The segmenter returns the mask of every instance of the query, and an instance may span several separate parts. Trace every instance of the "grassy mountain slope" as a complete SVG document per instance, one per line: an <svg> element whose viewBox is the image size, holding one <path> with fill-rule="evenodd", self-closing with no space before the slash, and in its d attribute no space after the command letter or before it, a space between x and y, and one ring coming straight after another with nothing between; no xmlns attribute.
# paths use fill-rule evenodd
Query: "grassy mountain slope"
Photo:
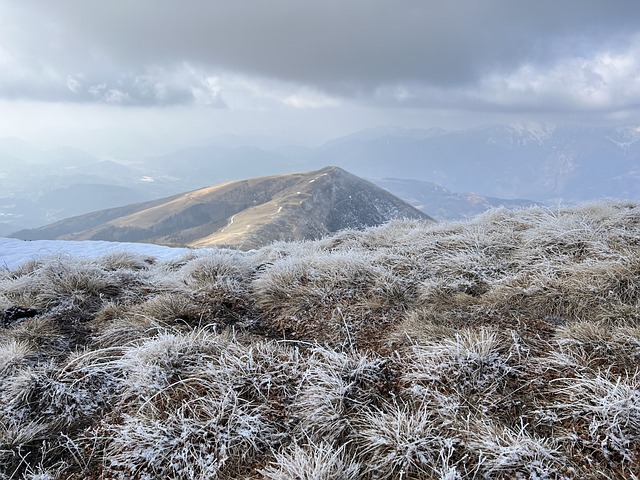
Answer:
<svg viewBox="0 0 640 480"><path fill-rule="evenodd" d="M0 276L0 306L5 315L0 335L0 478L334 479L637 478L640 474L640 205L625 203L597 203L566 209L493 210L469 222L428 223L402 220L362 231L346 231L318 241L274 244L248 253L236 250L194 251L180 260L167 262L126 254L112 254L97 261L54 257L31 262Z"/></svg>
<svg viewBox="0 0 640 480"><path fill-rule="evenodd" d="M380 188L335 166L312 172L273 176L230 182L201 189L151 203L140 204L77 217L51 225L14 234L17 238L40 239L101 240L130 241L164 244L200 246L223 245L245 248L254 248L279 240L301 240L318 238L345 228L362 228L378 225L390 220L400 218L429 219L426 215Z"/></svg>

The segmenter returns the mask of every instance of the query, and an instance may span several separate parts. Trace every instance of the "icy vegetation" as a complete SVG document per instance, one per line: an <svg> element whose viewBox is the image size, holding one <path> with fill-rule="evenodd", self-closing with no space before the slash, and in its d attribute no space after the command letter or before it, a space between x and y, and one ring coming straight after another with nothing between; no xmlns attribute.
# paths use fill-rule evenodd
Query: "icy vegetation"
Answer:
<svg viewBox="0 0 640 480"><path fill-rule="evenodd" d="M567 209L494 210L466 223L395 222L361 232L348 231L314 242L278 243L248 253L229 250L192 251L178 259L161 260L132 253L113 253L96 260L55 256L31 261L0 274L0 385L0 479L369 479L566 479L640 478L640 205L625 203L595 203Z"/></svg>

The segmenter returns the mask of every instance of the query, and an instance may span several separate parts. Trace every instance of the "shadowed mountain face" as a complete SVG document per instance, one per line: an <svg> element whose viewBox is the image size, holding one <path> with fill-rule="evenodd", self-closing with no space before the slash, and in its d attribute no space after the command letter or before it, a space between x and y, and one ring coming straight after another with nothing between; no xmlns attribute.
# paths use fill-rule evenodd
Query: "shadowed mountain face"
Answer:
<svg viewBox="0 0 640 480"><path fill-rule="evenodd" d="M402 218L431 220L428 216L384 190L337 167L328 167L314 172L272 176L230 182L155 201L91 213L65 220L40 228L18 232L13 236L25 239L54 239L132 241L174 245L205 246L224 245L242 248L254 248L279 240L298 240L315 239L343 229L360 229L381 224L390 220Z"/></svg>

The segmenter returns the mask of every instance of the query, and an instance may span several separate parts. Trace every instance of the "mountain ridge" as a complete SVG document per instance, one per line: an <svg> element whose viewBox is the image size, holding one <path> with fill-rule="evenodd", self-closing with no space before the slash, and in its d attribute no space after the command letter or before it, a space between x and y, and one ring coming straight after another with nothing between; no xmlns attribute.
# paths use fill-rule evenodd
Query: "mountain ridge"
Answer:
<svg viewBox="0 0 640 480"><path fill-rule="evenodd" d="M507 200L523 198L549 205L564 204L607 198L626 200L640 200L640 130L636 124L611 127L559 125L521 121L459 130L417 129L389 126L366 129L336 138L314 147L287 146L277 147L275 141L251 146L251 138L239 137L230 142L213 139L163 154L128 159L124 164L102 159L70 147L46 150L17 139L0 139L0 230L7 233L23 228L34 228L75 215L122 205L113 195L95 195L94 202L80 202L68 198L67 188L83 184L85 189L98 184L126 188L140 200L152 200L243 177L281 174L318 169L330 163L367 179L404 178L436 183L453 192L475 192L479 195ZM475 206L461 218L467 218L476 211ZM57 207L50 208L50 198Z"/></svg>
<svg viewBox="0 0 640 480"><path fill-rule="evenodd" d="M242 248L253 248L279 240L304 240L315 239L345 229L360 229L381 224L393 219L403 218L432 220L430 217L376 185L336 167L326 167L317 171L253 178L228 182L153 201L100 211L67 219L47 226L15 233L12 237L26 239L105 240L143 242L170 245L206 246L221 245Z"/></svg>

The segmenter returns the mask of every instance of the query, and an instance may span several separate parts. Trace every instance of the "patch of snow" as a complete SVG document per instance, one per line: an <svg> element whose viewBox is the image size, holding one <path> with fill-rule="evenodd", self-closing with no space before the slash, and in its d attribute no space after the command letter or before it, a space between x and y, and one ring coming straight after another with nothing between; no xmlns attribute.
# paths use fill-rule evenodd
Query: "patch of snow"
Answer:
<svg viewBox="0 0 640 480"><path fill-rule="evenodd" d="M191 250L187 248L178 248L149 244L100 241L78 241L44 240L27 241L0 237L0 267L11 269L16 268L27 261L44 257L66 255L74 257L99 258L108 254L118 252L127 252L152 256L159 259L168 260L180 257Z"/></svg>
<svg viewBox="0 0 640 480"><path fill-rule="evenodd" d="M530 122L512 122L505 127L496 137L492 137L487 140L487 144L495 144L525 146L531 144L543 145L548 140L552 137L556 129L555 125L551 124Z"/></svg>
<svg viewBox="0 0 640 480"><path fill-rule="evenodd" d="M147 176L142 176L140 179L141 181L146 182L155 182L155 179L153 177Z"/></svg>
<svg viewBox="0 0 640 480"><path fill-rule="evenodd" d="M230 219L229 223L222 229L221 228L220 233L224 232L224 231L232 225L234 221L234 219L236 215L233 215Z"/></svg>
<svg viewBox="0 0 640 480"><path fill-rule="evenodd" d="M631 145L639 141L640 141L640 127L621 127L616 129L612 134L607 136L606 139L610 141L616 145L620 148L624 150L628 149Z"/></svg>
<svg viewBox="0 0 640 480"><path fill-rule="evenodd" d="M521 138L522 143L526 145L527 143L534 142L541 145L552 136L556 129L555 125L551 124L531 122L513 122L508 125L514 133Z"/></svg>

